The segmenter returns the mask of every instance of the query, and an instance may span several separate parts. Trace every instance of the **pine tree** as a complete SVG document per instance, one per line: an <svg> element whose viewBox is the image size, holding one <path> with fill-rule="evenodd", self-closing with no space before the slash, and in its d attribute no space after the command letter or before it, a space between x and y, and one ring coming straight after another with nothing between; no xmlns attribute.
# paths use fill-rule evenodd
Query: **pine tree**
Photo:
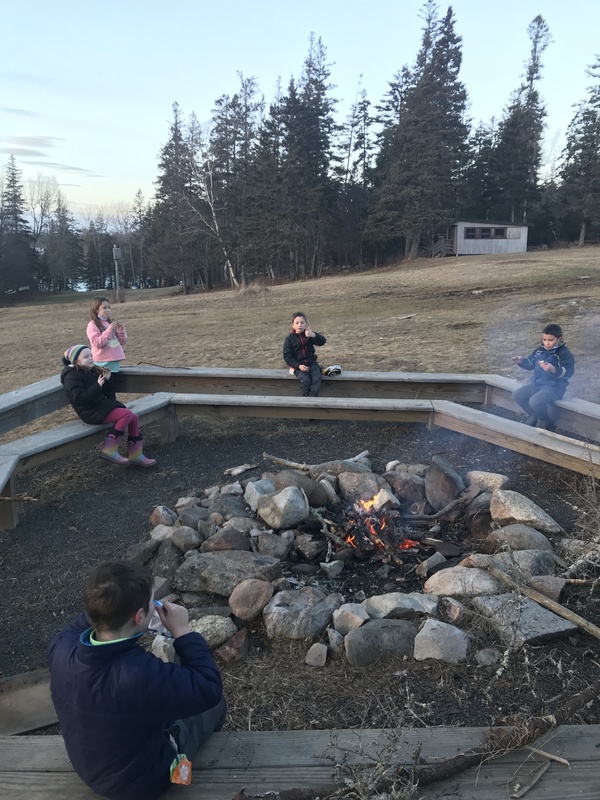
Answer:
<svg viewBox="0 0 600 800"><path fill-rule="evenodd" d="M498 127L497 143L491 166L492 180L496 187L493 212L497 219L526 222L530 204L539 199L538 176L541 159L541 145L544 126L545 109L540 99L537 85L541 77L541 57L551 40L548 27L543 18L537 15L529 26L528 33L531 43L530 55L524 80L514 95L506 112Z"/></svg>
<svg viewBox="0 0 600 800"><path fill-rule="evenodd" d="M20 171L17 167L15 157L11 155L5 169L5 180L0 202L0 301L5 304L7 292L15 293L21 287L26 286L33 288L34 275L36 262L36 254L33 248L32 232L25 216L25 205Z"/></svg>
<svg viewBox="0 0 600 800"><path fill-rule="evenodd" d="M437 17L437 7L433 0L428 0L423 9L424 26L421 45L413 71L404 70L407 86L394 87L395 114L399 121L383 132L381 152L377 162L377 187L369 227L370 237L384 243L405 239L405 254L416 255L420 241L425 235L430 241L436 232L445 227L462 205L464 196L464 175L468 154L468 125L465 119L467 95L459 76L462 57L461 40L455 33L453 12L450 7L442 21Z"/></svg>
<svg viewBox="0 0 600 800"><path fill-rule="evenodd" d="M55 291L74 290L83 275L83 255L80 235L73 217L69 211L62 193L58 191L56 202L56 208L49 221L46 239L44 259L47 265L50 281L49 289Z"/></svg>
<svg viewBox="0 0 600 800"><path fill-rule="evenodd" d="M564 209L563 215L572 214L579 225L578 245L582 246L585 240L587 225L600 225L600 85L596 83L589 87L587 99L579 104L567 131L567 138L560 175L561 183L559 190L559 197ZM600 58L587 71L588 75L597 81L600 77Z"/></svg>

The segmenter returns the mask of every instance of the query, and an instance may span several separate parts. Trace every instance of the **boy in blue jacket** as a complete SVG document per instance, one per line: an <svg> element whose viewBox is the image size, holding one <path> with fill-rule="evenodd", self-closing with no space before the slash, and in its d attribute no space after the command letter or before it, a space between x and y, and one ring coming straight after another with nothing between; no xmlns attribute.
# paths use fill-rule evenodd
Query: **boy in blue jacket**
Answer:
<svg viewBox="0 0 600 800"><path fill-rule="evenodd" d="M80 615L52 639L49 650L51 693L69 758L75 771L92 790L111 800L154 800L167 790L171 782L183 782L175 777L192 768L180 757L184 755L191 761L202 743L223 724L226 710L219 670L202 635L190 630L187 608L166 602L156 608L162 624L172 634L180 665L166 663L141 647L138 640L146 632L154 610L152 576L146 568L133 560L102 563L92 571L85 584L85 614Z"/></svg>
<svg viewBox="0 0 600 800"><path fill-rule="evenodd" d="M556 427L551 419L549 411L554 402L564 396L570 379L574 373L575 360L573 355L564 342L562 328L556 324L547 324L542 332L542 343L528 357L514 356L511 360L523 369L533 372L531 382L518 388L513 394L514 399L527 415L525 424L552 431Z"/></svg>

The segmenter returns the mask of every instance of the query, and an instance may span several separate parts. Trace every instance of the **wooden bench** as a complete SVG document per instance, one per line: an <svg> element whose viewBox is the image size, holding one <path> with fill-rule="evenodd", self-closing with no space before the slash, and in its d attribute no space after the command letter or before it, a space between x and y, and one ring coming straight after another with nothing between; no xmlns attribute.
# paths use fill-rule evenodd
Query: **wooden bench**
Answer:
<svg viewBox="0 0 600 800"><path fill-rule="evenodd" d="M0 491L3 497L13 497L15 493L14 475L20 471L92 446L102 440L109 424L89 425L79 419L11 442L0 447ZM167 393L159 393L133 401L128 406L139 416L142 423L148 424L159 420L163 422L161 429L161 441L172 441L173 429L170 418L172 414L170 403L171 395ZM18 519L16 502L2 502L0 504L0 530L11 529L16 526Z"/></svg>
<svg viewBox="0 0 600 800"><path fill-rule="evenodd" d="M484 743L487 728L442 727L400 731L365 730L319 731L229 732L213 734L194 762L193 784L185 788L173 787L164 796L166 800L185 797L189 800L233 800L244 787L247 795L264 795L270 791L313 788L334 783L334 764L358 766L382 762L410 767L418 751L420 765L433 765ZM0 737L0 797L12 800L90 800L99 796L86 788L73 772L60 736ZM600 741L600 725L562 726L541 741L536 741L535 746L568 761L570 766L553 762L540 781L527 794L528 800L563 800L576 797L580 800L596 800L600 795L600 762L597 748ZM515 784L526 785L530 775L544 759L527 749L513 751L454 776L419 789L417 796L429 800L449 795L466 800L498 800L507 796Z"/></svg>

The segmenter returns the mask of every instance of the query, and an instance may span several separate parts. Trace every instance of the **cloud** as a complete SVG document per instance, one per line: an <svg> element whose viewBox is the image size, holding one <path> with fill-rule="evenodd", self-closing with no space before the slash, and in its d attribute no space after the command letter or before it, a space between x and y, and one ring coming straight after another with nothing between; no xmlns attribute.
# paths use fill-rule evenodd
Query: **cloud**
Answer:
<svg viewBox="0 0 600 800"><path fill-rule="evenodd" d="M50 167L65 172L70 172L84 174L93 177L97 177L92 171L87 169L55 162L42 161L44 162L23 160L24 165L25 164L37 166Z"/></svg>
<svg viewBox="0 0 600 800"><path fill-rule="evenodd" d="M66 141L65 137L35 136L8 136L6 137L0 137L0 142L4 142L14 144L20 147L24 147L28 146L35 147L54 147L56 146L55 142Z"/></svg>
<svg viewBox="0 0 600 800"><path fill-rule="evenodd" d="M46 158L45 153L41 152L43 151L28 148L10 147L0 147L0 153L11 155L18 157L25 156Z"/></svg>
<svg viewBox="0 0 600 800"><path fill-rule="evenodd" d="M25 109L16 108L10 107L1 107L0 111L9 114L31 117L37 117L42 116L37 112Z"/></svg>

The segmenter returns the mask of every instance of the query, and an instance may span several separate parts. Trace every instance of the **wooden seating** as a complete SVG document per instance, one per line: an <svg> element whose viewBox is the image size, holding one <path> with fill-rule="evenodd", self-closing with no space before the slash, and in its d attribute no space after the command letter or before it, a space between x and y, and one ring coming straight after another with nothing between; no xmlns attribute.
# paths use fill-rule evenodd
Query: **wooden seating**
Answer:
<svg viewBox="0 0 600 800"><path fill-rule="evenodd" d="M166 800L184 796L190 800L233 800L244 787L247 796L265 796L270 791L305 790L335 783L334 766L344 764L355 767L381 762L411 767L418 752L420 765L432 765L484 743L487 728L442 727L401 731L364 730L322 731L230 732L213 734L195 760L192 785L186 788L172 787L164 796ZM0 796L16 800L90 800L99 796L87 789L73 772L60 736L0 737ZM570 766L553 762L540 783L532 786L527 796L533 800L563 800L572 796L584 800L596 800L600 795L600 762L597 756L597 743L600 737L600 725L563 726L535 746L568 761ZM417 796L429 800L447 795L458 796L465 800L496 800L507 795L515 784L525 785L533 771L544 759L525 749L510 751L501 757L431 785L420 788Z"/></svg>
<svg viewBox="0 0 600 800"><path fill-rule="evenodd" d="M109 424L89 425L79 419L11 442L0 447L0 491L4 497L14 497L13 474L28 467L32 467L91 446L101 441ZM158 393L134 401L128 405L139 416L141 421L146 424L159 420L168 420L170 411L169 406L171 395L164 393ZM0 502L0 529L14 528L18 522L16 502ZM170 440L171 428L167 423L161 439Z"/></svg>

